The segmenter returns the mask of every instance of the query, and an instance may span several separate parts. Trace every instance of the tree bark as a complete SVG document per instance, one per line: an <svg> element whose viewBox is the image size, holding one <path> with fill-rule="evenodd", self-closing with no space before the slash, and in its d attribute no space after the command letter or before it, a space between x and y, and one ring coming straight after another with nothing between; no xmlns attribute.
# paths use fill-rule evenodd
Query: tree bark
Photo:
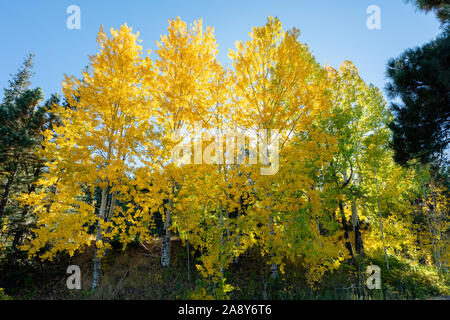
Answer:
<svg viewBox="0 0 450 320"><path fill-rule="evenodd" d="M223 241L224 243L223 236L223 210L224 209L220 208L220 224L219 228L220 232L220 257L222 257L223 251ZM220 273L223 278L223 273L224 269L223 267L223 263L224 262L220 261Z"/></svg>
<svg viewBox="0 0 450 320"><path fill-rule="evenodd" d="M357 208L356 200L351 201L352 221L355 240L355 249L358 254L364 254L362 236L360 230L360 223L358 215Z"/></svg>
<svg viewBox="0 0 450 320"><path fill-rule="evenodd" d="M344 206L342 201L340 199L338 204L341 215L342 225L344 232L345 245L349 252L351 257L352 262L354 262L354 255L352 245L350 241L349 233L349 229L347 221L345 215Z"/></svg>
<svg viewBox="0 0 450 320"><path fill-rule="evenodd" d="M96 243L94 255L94 265L92 285L92 289L96 290L98 288L100 277L101 259L100 259L97 247L97 243L101 240L102 240L102 231L101 224L100 220L104 218L105 216L107 200L107 193L108 187L104 187L102 190L101 206L100 209L97 224Z"/></svg>
<svg viewBox="0 0 450 320"><path fill-rule="evenodd" d="M172 194L170 199L169 200L168 206L166 209L166 214L164 224L164 232L162 240L161 249L161 265L164 267L169 267L170 263L171 256L170 253L170 249L171 229L170 231L171 223L171 216L173 208L173 201L174 189L172 186Z"/></svg>

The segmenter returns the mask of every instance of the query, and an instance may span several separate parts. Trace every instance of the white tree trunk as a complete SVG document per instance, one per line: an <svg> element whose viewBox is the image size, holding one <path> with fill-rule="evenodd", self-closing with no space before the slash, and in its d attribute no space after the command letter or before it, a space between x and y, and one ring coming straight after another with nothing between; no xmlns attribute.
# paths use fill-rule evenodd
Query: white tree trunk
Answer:
<svg viewBox="0 0 450 320"><path fill-rule="evenodd" d="M108 187L103 187L102 192L101 205L99 213L99 219L97 222L97 227L96 240L95 245L101 240L102 240L102 231L101 224L100 220L104 218L106 209L107 199L107 193ZM98 254L98 252L97 247L95 247L94 258L94 265L92 285L92 289L97 289L99 284L100 278L100 274L101 260Z"/></svg>
<svg viewBox="0 0 450 320"><path fill-rule="evenodd" d="M173 200L172 197L169 201L168 206L166 210L166 214L164 224L164 234L162 239L161 250L161 265L164 267L169 267L171 255L170 254L170 249L171 229L170 231L171 223L171 217L173 206Z"/></svg>

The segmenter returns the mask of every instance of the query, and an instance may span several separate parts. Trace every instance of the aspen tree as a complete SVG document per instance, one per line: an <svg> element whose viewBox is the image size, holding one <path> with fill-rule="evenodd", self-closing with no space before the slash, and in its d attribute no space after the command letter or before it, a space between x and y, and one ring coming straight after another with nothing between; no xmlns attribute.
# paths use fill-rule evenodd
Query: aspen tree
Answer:
<svg viewBox="0 0 450 320"><path fill-rule="evenodd" d="M63 85L63 93L70 107L55 106L53 111L61 118L62 125L47 133L43 151L48 161L48 171L39 182L37 191L26 197L25 203L33 207L38 220L36 236L27 247L30 254L38 254L40 249L50 243L51 248L41 256L50 259L58 252L65 251L72 255L89 243L89 226L95 225L95 239L94 268L92 288L96 289L99 285L101 260L104 250L109 247L106 235L111 218L118 213L119 208L114 206L115 201L130 201L128 181L134 170L140 146L144 144L149 129L148 122L152 115L148 99L147 88L152 84L153 78L151 59L143 57L137 34L133 34L130 27L123 25L118 30L112 29L110 38L101 27L97 37L100 50L96 55L91 56L89 68L83 72L82 79L66 76ZM100 204L85 202L86 190L93 195L96 190L101 190ZM108 196L112 197L109 212L107 206ZM125 242L130 240L124 237Z"/></svg>

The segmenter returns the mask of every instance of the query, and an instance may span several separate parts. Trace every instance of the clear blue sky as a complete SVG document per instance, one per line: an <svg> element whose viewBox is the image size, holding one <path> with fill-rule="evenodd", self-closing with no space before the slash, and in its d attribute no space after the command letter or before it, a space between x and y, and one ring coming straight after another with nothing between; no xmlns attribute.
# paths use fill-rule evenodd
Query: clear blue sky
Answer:
<svg viewBox="0 0 450 320"><path fill-rule="evenodd" d="M42 87L46 97L55 92L60 92L63 73L79 76L82 68L88 64L88 56L97 53L96 34L101 24L105 29L116 28L125 22L141 35L144 49L154 49L156 40L166 31L168 19L179 16L189 23L198 18L203 18L204 24L214 27L220 52L218 59L229 66L228 49L234 47L235 40L247 40L250 27L264 25L267 16L278 16L286 29L296 26L301 32L301 41L308 44L319 62L336 67L344 60L352 60L359 69L362 77L368 82L384 89L386 61L391 57L396 57L407 48L420 45L436 37L440 30L438 21L433 14L424 14L402 0L279 0L275 1L255 0L224 1L204 0L167 1L141 0L118 1L114 0L42 0L38 1L12 0L0 0L0 7L0 88L6 87L10 74L14 73L27 53L36 54L33 85ZM372 4L381 7L381 30L370 30L366 28L367 7ZM69 30L66 26L66 21L69 16L66 12L67 7L73 4L81 8L81 30Z"/></svg>

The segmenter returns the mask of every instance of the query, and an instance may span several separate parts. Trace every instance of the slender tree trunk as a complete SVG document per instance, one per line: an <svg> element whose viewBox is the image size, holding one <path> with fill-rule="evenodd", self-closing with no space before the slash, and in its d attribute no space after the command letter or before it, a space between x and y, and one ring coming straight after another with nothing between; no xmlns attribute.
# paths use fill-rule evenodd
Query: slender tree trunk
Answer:
<svg viewBox="0 0 450 320"><path fill-rule="evenodd" d="M354 234L355 245L355 249L358 254L364 254L362 236L360 230L360 223L358 215L356 199L351 202L352 220L352 222Z"/></svg>
<svg viewBox="0 0 450 320"><path fill-rule="evenodd" d="M170 253L170 247L171 231L170 229L172 216L171 218L173 207L173 203L174 187L172 187L172 194L168 202L168 205L166 209L166 214L164 224L164 228L162 241L161 248L161 265L164 267L169 267L170 263L171 254Z"/></svg>
<svg viewBox="0 0 450 320"><path fill-rule="evenodd" d="M101 224L100 220L104 218L106 210L107 200L108 187L104 187L102 190L101 206L100 208L99 215L97 223L97 228L95 248L94 257L94 265L92 285L92 289L96 290L98 288L100 277L101 260L98 253L97 244L102 238L102 231Z"/></svg>
<svg viewBox="0 0 450 320"><path fill-rule="evenodd" d="M110 203L108 209L108 213L106 217L107 220L109 221L112 217L114 212L116 201L116 192L115 192L111 194L111 196Z"/></svg>
<svg viewBox="0 0 450 320"><path fill-rule="evenodd" d="M223 253L223 241L224 243L223 236L223 209L221 208L219 209L220 213L220 223L219 227L220 233L220 246L219 250L220 254L220 258L222 257ZM220 265L220 272L222 278L223 276L224 269L223 266L223 262L221 258Z"/></svg>
<svg viewBox="0 0 450 320"><path fill-rule="evenodd" d="M360 222L358 212L357 201L355 198L351 203L352 221L354 237L355 247L356 253L362 257L362 268L364 271L365 265L364 267L365 262L363 241L361 232L360 231ZM365 296L365 285L363 290L361 271L361 261L357 261L358 277L358 291L359 297ZM361 167L358 162L358 168L359 172L358 177L358 181L359 185L363 185L363 179Z"/></svg>
<svg viewBox="0 0 450 320"><path fill-rule="evenodd" d="M350 240L348 223L347 222L345 215L344 206L342 201L340 199L338 204L341 216L342 224L342 225L344 232L345 245L349 252L351 257L351 261L354 262L355 260L354 254L351 242Z"/></svg>
<svg viewBox="0 0 450 320"><path fill-rule="evenodd" d="M263 141L266 141L263 148L264 148L263 154L261 154L264 165L270 165L269 156L269 147L268 140L264 139L269 139L267 135L264 137L258 134L258 141L262 141L259 139L263 139ZM269 205L268 209L269 213L269 223L270 235L274 236L275 235L274 228L274 221L273 216L272 209ZM273 263L272 262L270 269L270 275L272 279L274 279L278 277L278 268L277 264ZM272 198L271 192L267 190L266 191L266 197L268 198Z"/></svg>
<svg viewBox="0 0 450 320"><path fill-rule="evenodd" d="M352 221L353 232L354 236L355 250L357 254L363 254L363 245L362 236L360 230L360 223L358 215L356 198L351 203ZM362 179L361 170L359 167L359 183L362 184ZM347 181L348 179L346 172L344 172L344 181Z"/></svg>

